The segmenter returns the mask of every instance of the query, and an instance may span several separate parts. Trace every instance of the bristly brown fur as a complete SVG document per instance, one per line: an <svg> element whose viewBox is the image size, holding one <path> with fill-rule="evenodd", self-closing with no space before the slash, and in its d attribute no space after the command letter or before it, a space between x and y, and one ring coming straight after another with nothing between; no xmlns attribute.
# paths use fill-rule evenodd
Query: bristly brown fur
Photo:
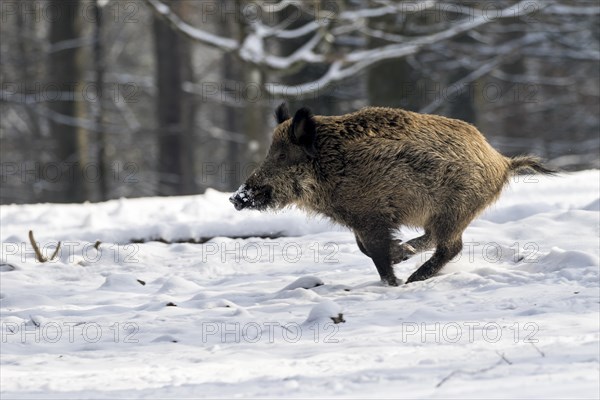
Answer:
<svg viewBox="0 0 600 400"><path fill-rule="evenodd" d="M539 158L531 156L518 156L510 159L511 165L511 170L516 171L524 170L528 170L543 174L552 175L557 175L558 171L550 169L542 165L542 162Z"/></svg>
<svg viewBox="0 0 600 400"><path fill-rule="evenodd" d="M555 173L533 157L507 158L495 151L475 127L465 122L440 116L420 114L399 109L370 107L343 116L313 116L308 109L300 109L291 120L286 108L279 106L276 113L279 124L274 132L273 143L266 159L244 184L259 200L257 209L280 208L293 203L313 213L322 214L354 231L359 248L374 261L382 280L392 285L398 284L391 265L409 258L416 253L435 248L434 255L409 278L408 282L426 279L434 275L462 249L462 233L471 221L497 198L511 175L520 170L527 169L546 174ZM402 225L421 227L426 231L424 235L404 243L392 238L393 231Z"/></svg>

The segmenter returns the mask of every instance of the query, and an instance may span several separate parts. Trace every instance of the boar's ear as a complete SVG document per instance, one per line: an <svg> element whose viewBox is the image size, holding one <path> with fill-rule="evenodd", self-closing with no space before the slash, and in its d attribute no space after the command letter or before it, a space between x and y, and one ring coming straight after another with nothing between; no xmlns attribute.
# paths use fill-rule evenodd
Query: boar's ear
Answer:
<svg viewBox="0 0 600 400"><path fill-rule="evenodd" d="M291 117L286 103L284 102L283 102L276 108L275 113L275 117L277 124L281 124L283 122L287 120Z"/></svg>
<svg viewBox="0 0 600 400"><path fill-rule="evenodd" d="M303 107L297 111L293 118L290 130L290 138L293 143L302 146L305 151L309 156L314 157L316 154L315 140L316 142L316 124L314 118L310 109Z"/></svg>

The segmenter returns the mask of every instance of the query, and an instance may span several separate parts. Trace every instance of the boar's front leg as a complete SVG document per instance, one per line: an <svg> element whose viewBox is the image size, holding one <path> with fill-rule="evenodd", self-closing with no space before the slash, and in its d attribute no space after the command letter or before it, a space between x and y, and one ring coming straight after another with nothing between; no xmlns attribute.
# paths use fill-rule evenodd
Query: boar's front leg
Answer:
<svg viewBox="0 0 600 400"><path fill-rule="evenodd" d="M358 247L361 252L369 257L371 257L370 254L365 247L362 241L358 235L359 234L355 233L355 239Z"/></svg>
<svg viewBox="0 0 600 400"><path fill-rule="evenodd" d="M392 240L390 230L382 227L379 228L355 230L355 235L359 249L366 255L372 259L382 280L391 286L398 286L399 283L393 271L391 255L391 250Z"/></svg>

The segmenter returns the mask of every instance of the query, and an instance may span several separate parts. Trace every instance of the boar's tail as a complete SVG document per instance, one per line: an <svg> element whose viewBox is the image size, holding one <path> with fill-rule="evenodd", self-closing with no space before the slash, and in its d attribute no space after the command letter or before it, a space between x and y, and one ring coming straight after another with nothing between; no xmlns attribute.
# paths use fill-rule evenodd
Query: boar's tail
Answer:
<svg viewBox="0 0 600 400"><path fill-rule="evenodd" d="M516 172L520 170L526 170L533 171L537 173L549 175L554 175L558 173L558 171L548 168L544 166L539 158L531 156L518 156L509 159L509 168L512 172Z"/></svg>

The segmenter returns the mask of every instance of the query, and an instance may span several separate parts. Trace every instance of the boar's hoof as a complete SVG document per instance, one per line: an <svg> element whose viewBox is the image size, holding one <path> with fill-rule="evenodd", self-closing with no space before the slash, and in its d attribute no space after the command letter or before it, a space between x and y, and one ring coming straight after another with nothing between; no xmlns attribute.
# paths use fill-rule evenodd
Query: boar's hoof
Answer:
<svg viewBox="0 0 600 400"><path fill-rule="evenodd" d="M401 283L402 285L402 280L397 279L395 276L390 276L392 277L387 277L382 279L382 282L387 285L395 287L400 285Z"/></svg>
<svg viewBox="0 0 600 400"><path fill-rule="evenodd" d="M424 276L423 274L420 274L418 270L412 274L406 281L406 284L414 282L422 281L428 278L428 276Z"/></svg>

